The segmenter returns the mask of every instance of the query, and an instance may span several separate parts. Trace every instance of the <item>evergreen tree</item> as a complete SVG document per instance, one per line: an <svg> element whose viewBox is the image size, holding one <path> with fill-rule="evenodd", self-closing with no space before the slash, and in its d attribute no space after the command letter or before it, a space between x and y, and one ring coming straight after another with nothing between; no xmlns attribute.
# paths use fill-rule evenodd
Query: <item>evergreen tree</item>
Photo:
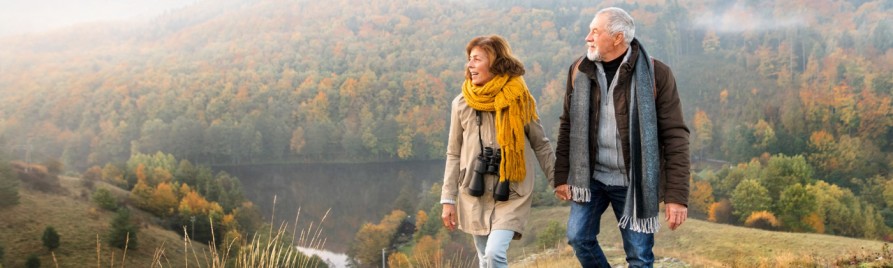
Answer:
<svg viewBox="0 0 893 268"><path fill-rule="evenodd" d="M42 236L42 240L43 244L47 249L51 251L57 249L60 245L60 237L56 230L51 226L47 226Z"/></svg>
<svg viewBox="0 0 893 268"><path fill-rule="evenodd" d="M128 248L136 248L138 244L137 239L138 228L130 222L130 211L125 208L120 208L112 220L111 227L108 238L108 242L113 246L121 249Z"/></svg>

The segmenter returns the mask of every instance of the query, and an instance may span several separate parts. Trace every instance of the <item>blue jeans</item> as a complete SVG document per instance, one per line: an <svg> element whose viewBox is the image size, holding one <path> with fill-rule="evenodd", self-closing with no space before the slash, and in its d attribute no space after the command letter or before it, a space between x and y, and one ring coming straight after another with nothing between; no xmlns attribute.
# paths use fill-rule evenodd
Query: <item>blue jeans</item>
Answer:
<svg viewBox="0 0 893 268"><path fill-rule="evenodd" d="M568 243L574 248L576 256L584 268L597 267L611 267L599 245L597 237L600 231L600 223L602 215L610 204L618 221L622 215L627 190L626 186L608 186L595 180L590 181L591 201L587 203L572 202L567 229ZM652 267L654 259L652 250L654 243L654 238L653 234L642 233L620 228L624 249L627 256L626 260L630 267Z"/></svg>
<svg viewBox="0 0 893 268"><path fill-rule="evenodd" d="M503 268L508 267L506 252L514 235L514 231L508 230L491 230L490 234L486 236L481 236L473 235L479 262L479 268Z"/></svg>

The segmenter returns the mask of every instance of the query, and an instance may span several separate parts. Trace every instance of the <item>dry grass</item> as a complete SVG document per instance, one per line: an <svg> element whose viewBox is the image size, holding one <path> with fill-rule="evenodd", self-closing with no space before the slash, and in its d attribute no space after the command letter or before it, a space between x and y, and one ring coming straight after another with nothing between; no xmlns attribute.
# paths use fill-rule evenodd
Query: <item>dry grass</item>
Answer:
<svg viewBox="0 0 893 268"><path fill-rule="evenodd" d="M109 225L114 213L95 208L87 197L81 195L83 189L78 178L61 177L60 181L63 187L68 189L69 195L50 194L20 189L20 205L0 209L0 238L5 250L3 267L23 267L28 255L37 254L44 267L111 267L114 261L114 267L146 267L152 260L155 254L155 247L161 245L171 262L182 263L184 257L183 248L177 246L183 240L175 232L147 223L150 216L135 209L130 216L137 222L141 222L139 234L140 248L129 248L125 257L123 250L108 246L104 239L109 229ZM60 235L60 247L52 253L42 246L41 237L43 231L46 226L53 226ZM207 250L207 246L195 244L195 250ZM97 249L97 238L100 244Z"/></svg>
<svg viewBox="0 0 893 268"><path fill-rule="evenodd" d="M221 242L221 248L216 247L213 242L208 245L197 243L170 230L148 223L152 216L135 209L131 211L131 217L139 227L139 248L120 249L108 246L105 237L115 212L104 211L93 206L80 183L80 178L60 177L61 186L70 192L66 195L49 194L22 189L20 193L20 205L0 209L0 238L5 249L4 260L0 267L23 267L26 260L24 256L38 254L43 267L262 267L313 267L316 260L303 256L295 246L320 249L324 246L325 240L322 236L321 223L297 230L297 216L290 230L286 222L277 229L270 228L266 233L254 235L250 243L234 240ZM54 252L47 251L42 245L41 236L45 226L53 226L60 235L60 247ZM96 186L109 188L116 195L126 196L127 192L98 182Z"/></svg>
<svg viewBox="0 0 893 268"><path fill-rule="evenodd" d="M661 266L710 267L821 267L846 265L836 263L843 259L854 258L862 260L874 258L884 252L891 251L880 241L859 239L819 234L776 232L719 224L693 219L689 219L678 231L671 231L664 226L656 236L656 242L654 250L657 260L665 259L672 261ZM621 242L615 219L611 212L607 212L602 219L602 230L599 239L613 265L624 264L624 260ZM579 267L568 247L563 246L525 262L518 262L516 266L527 267ZM550 220L566 222L569 208L565 207L535 209L528 227L528 232L545 227ZM520 246L513 244L509 256L509 260L522 260L529 256L528 252L541 252L531 246Z"/></svg>

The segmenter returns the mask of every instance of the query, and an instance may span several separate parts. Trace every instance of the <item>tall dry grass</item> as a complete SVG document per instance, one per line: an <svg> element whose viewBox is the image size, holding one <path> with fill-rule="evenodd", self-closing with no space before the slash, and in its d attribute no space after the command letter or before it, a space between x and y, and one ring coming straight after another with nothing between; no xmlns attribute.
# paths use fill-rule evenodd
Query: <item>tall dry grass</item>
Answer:
<svg viewBox="0 0 893 268"><path fill-rule="evenodd" d="M240 268L269 268L292 267L318 267L326 265L320 258L306 255L299 251L298 247L317 249L323 249L326 240L323 236L322 224L328 216L330 211L326 212L318 224L311 223L301 230L297 230L300 214L300 208L292 225L284 221L276 230L271 225L267 232L257 232L249 239L237 237L222 242L219 247L214 235L213 222L211 222L212 241L208 243L207 251L202 247L197 247L190 238L186 228L183 231L183 253L168 253L164 244L157 247L154 251L152 260L148 267L156 268L173 267L196 267L219 268L231 267ZM97 234L96 250L97 254L96 267L101 268L101 242ZM184 254L183 263L172 263L168 254ZM116 267L114 251L110 251L109 258L109 267ZM125 267L127 248L126 244L121 258L119 267ZM126 243L129 244L129 235Z"/></svg>

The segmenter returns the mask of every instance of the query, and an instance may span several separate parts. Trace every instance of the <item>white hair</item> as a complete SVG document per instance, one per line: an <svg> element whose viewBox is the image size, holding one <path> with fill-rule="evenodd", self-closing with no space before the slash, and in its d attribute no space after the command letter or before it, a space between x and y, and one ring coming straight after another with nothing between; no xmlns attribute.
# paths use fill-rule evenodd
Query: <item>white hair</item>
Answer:
<svg viewBox="0 0 893 268"><path fill-rule="evenodd" d="M606 25L609 34L613 35L617 33L623 33L624 41L627 45L631 43L635 36L635 23L632 17L627 12L620 8L614 7L610 7L598 11L595 16L596 17L603 14L607 16L608 21ZM595 17L592 22L594 24L595 22Z"/></svg>

